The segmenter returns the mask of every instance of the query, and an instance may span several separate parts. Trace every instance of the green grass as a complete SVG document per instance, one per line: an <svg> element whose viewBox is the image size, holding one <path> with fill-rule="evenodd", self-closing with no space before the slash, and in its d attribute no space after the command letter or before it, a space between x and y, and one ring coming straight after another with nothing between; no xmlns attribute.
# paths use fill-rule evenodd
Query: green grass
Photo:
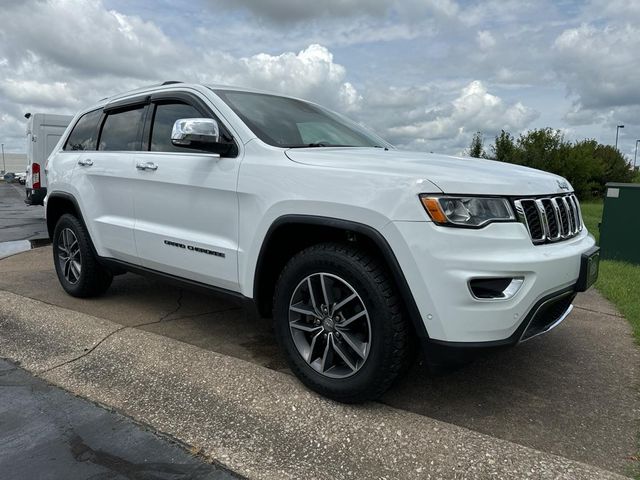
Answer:
<svg viewBox="0 0 640 480"><path fill-rule="evenodd" d="M627 263L609 260L603 260L600 265L599 279L596 284L596 288L609 300L617 306L621 313L625 316L632 326L636 341L640 345L640 266Z"/></svg>
<svg viewBox="0 0 640 480"><path fill-rule="evenodd" d="M603 207L603 203L600 199L596 201L581 202L581 209L584 222L591 235L592 233L598 242L599 240L599 224L602 217Z"/></svg>

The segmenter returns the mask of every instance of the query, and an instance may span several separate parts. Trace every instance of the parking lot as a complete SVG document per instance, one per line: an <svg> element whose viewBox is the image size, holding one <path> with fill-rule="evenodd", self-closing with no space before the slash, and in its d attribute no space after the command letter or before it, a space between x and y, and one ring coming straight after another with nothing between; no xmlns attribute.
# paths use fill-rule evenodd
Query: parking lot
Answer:
<svg viewBox="0 0 640 480"><path fill-rule="evenodd" d="M371 404L360 407L342 407L305 392L307 409L331 410L333 415L352 416L355 423L383 409L384 415L397 415L416 425L436 425L434 430L420 432L421 440L473 444L462 432L479 432L483 442L495 443L496 452L514 444L622 474L628 473L637 445L639 408L640 353L634 344L628 324L594 289L578 297L571 316L552 333L510 349L484 352L471 363L448 373L431 374L419 358L408 374L383 397L381 405ZM51 340L37 334L28 356L21 360L48 379L72 391L117 408L156 426L148 405L146 414L139 412L144 402L126 399L127 371L136 372L136 361L158 366L169 364L195 383L199 374L205 393L223 396L235 391L234 406L246 413L241 393L254 374L265 391L304 391L288 373L271 334L271 325L265 320L254 319L238 305L212 295L186 290L131 274L116 277L110 290L101 299L83 300L70 297L61 290L52 265L50 247L43 246L0 260L0 289L5 291L0 319L5 321L5 337L0 345L17 356L24 350L25 332L46 332L48 312L71 312L64 321L77 326L76 316L101 325L102 330L90 337L80 354L55 353L62 362L41 365L42 354L32 349ZM0 183L1 226L0 242L44 238L43 208L23 206L19 188ZM220 387L206 372L182 371L190 363L178 361L189 356L224 365L231 379L229 388ZM191 431L177 413L172 424L170 412L164 409L162 423L174 437L180 430ZM220 448L209 451L219 456L218 461L237 467L232 451ZM125 343L131 355L108 354L111 343ZM88 377L82 373L92 369L108 369L110 378ZM146 380L136 391L155 388L149 367L145 366ZM206 434L193 431L186 438L206 444ZM237 419L234 432L228 437L242 436L243 420ZM282 417L282 439L294 424ZM38 323L38 330L20 327L20 321ZM185 389L182 395L205 395L202 390ZM183 399L184 405L199 404L193 397ZM274 423L283 410L274 405ZM73 336L67 329L60 338ZM177 355L174 362L168 356L173 352ZM156 372L160 384L163 374ZM253 401L249 392L245 401Z"/></svg>

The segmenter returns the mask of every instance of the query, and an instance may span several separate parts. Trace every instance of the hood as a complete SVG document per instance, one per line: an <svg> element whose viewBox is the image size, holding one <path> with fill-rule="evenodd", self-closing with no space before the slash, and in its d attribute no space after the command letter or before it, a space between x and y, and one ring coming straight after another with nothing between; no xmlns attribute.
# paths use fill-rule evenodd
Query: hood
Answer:
<svg viewBox="0 0 640 480"><path fill-rule="evenodd" d="M375 174L409 176L416 180L429 180L446 194L472 194L518 196L555 194L573 191L571 185L562 177L535 169L507 163L482 159L450 156L390 149L386 150L378 148L337 148L307 148L286 150L286 155L292 160L299 163L338 169L346 169L364 174L370 173Z"/></svg>

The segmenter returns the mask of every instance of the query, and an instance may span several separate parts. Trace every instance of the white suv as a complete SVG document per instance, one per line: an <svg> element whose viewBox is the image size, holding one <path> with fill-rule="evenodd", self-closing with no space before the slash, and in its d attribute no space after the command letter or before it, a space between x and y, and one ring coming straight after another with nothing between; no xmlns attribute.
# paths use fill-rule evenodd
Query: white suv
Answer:
<svg viewBox="0 0 640 480"><path fill-rule="evenodd" d="M551 329L568 315L575 292L587 289L597 277L598 253L593 237L584 228L577 199L566 179L544 172L494 161L400 151L367 130L337 114L307 101L245 89L170 82L108 98L77 114L48 161L49 189L46 202L47 224L53 243L55 267L64 290L80 298L102 294L116 274L126 271L150 273L223 292L252 302L262 316L273 317L276 336L292 371L309 387L338 401L357 402L381 395L406 366L414 339L429 353L447 347L481 347L515 344Z"/></svg>

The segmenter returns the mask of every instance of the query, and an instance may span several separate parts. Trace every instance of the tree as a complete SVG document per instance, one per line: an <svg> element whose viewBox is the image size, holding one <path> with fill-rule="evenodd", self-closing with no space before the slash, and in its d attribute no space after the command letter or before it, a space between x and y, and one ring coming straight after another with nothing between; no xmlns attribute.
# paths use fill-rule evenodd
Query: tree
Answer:
<svg viewBox="0 0 640 480"><path fill-rule="evenodd" d="M609 145L598 145L594 153L596 158L603 164L604 174L600 184L600 191L604 192L606 182L632 182L634 177L634 173L623 155L618 149Z"/></svg>
<svg viewBox="0 0 640 480"><path fill-rule="evenodd" d="M562 159L562 155L568 146L565 142L563 134L560 130L554 130L549 128L531 130L519 136L517 143L520 156L520 160L518 163L534 168L557 173Z"/></svg>
<svg viewBox="0 0 640 480"><path fill-rule="evenodd" d="M520 135L516 141L510 133L503 130L495 139L495 143L491 147L495 160L523 165L557 174L566 178L570 181L577 195L582 199L603 195L606 182L629 182L634 180L634 175L622 154L612 146L603 145L592 139L588 139L572 143L566 141L561 131L548 128L530 130Z"/></svg>
<svg viewBox="0 0 640 480"><path fill-rule="evenodd" d="M515 151L516 149L512 135L504 130L502 130L500 134L495 137L495 144L492 146L493 158L499 161L514 163L519 163L516 158Z"/></svg>
<svg viewBox="0 0 640 480"><path fill-rule="evenodd" d="M469 149L469 156L477 158L481 158L485 157L483 142L484 142L482 134L478 131L473 135Z"/></svg>
<svg viewBox="0 0 640 480"><path fill-rule="evenodd" d="M596 151L599 146L596 140L590 139L586 139L567 146L562 153L559 159L557 167L554 172L568 179L576 192L581 199L586 199L601 194L603 185L601 182L605 175L605 170L603 162L596 157Z"/></svg>

